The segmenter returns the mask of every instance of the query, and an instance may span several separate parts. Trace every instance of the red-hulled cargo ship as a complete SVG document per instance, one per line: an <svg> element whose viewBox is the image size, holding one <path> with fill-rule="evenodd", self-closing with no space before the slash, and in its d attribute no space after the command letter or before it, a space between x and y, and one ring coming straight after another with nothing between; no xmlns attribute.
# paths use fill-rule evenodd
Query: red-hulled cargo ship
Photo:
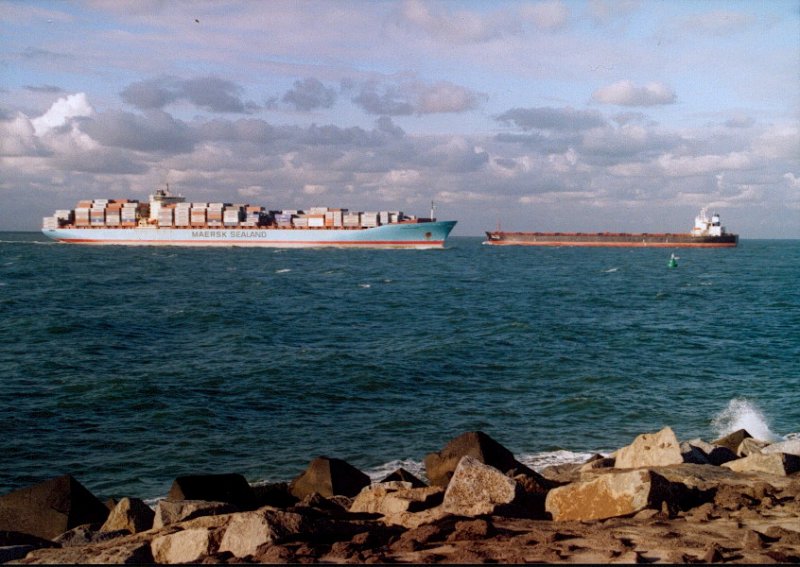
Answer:
<svg viewBox="0 0 800 567"><path fill-rule="evenodd" d="M554 246L619 247L707 248L736 247L738 243L738 234L729 234L721 224L719 215L716 213L709 219L704 208L695 219L695 225L690 233L587 233L537 232L506 232L502 231L486 232L487 239L483 244L492 245Z"/></svg>

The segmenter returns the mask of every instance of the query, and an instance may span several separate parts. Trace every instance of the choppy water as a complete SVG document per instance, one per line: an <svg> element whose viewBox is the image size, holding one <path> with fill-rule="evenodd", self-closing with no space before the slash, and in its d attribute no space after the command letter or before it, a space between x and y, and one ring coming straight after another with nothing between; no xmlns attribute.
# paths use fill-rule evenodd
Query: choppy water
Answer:
<svg viewBox="0 0 800 567"><path fill-rule="evenodd" d="M637 434L671 425L681 439L714 437L743 426L764 436L787 437L800 431L800 241L742 241L737 249L679 250L679 268L667 269L670 249L486 248L478 238L453 238L445 251L203 249L92 247L50 244L37 234L3 233L0 237L0 448L0 494L68 472L99 496L155 498L166 493L174 476L199 472L239 472L253 482L292 479L318 454L342 458L376 477L401 465L419 472L424 456L464 431L481 429L511 449L522 461L537 467L627 445Z"/></svg>

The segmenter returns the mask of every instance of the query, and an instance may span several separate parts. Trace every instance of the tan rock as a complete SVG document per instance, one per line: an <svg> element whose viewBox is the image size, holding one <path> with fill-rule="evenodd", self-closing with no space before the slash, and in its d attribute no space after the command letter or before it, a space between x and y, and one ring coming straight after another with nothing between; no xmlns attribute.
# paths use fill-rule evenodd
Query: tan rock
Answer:
<svg viewBox="0 0 800 567"><path fill-rule="evenodd" d="M266 544L280 543L288 536L306 531L305 520L300 514L276 510L261 509L256 511L236 514L232 516L219 545L219 552L229 551L238 558L244 558L255 554L259 546Z"/></svg>
<svg viewBox="0 0 800 567"><path fill-rule="evenodd" d="M752 437L746 430L740 429L729 434L712 442L713 445L725 447L736 453L736 451L743 440Z"/></svg>
<svg viewBox="0 0 800 567"><path fill-rule="evenodd" d="M508 477L492 466L484 464L474 457L465 456L459 462L448 485L442 506L444 511L463 516L472 516L494 513L499 507L519 502L523 496L521 487L512 479Z"/></svg>
<svg viewBox="0 0 800 567"><path fill-rule="evenodd" d="M768 445L761 450L762 453L783 453L800 456L800 439L791 439L786 441Z"/></svg>
<svg viewBox="0 0 800 567"><path fill-rule="evenodd" d="M751 438L745 438L740 444L737 449L736 452L737 457L744 457L756 454L760 454L764 448L766 448L769 444L768 442Z"/></svg>
<svg viewBox="0 0 800 567"><path fill-rule="evenodd" d="M680 445L673 431L669 426L656 433L638 435L631 445L619 449L616 454L615 468L626 469L653 466L664 466L683 463L683 458L681 454Z"/></svg>
<svg viewBox="0 0 800 567"><path fill-rule="evenodd" d="M108 518L100 529L101 532L110 532L120 530L127 530L131 533L137 533L151 529L154 521L155 513L150 507L141 500L136 498L123 498L117 504L110 513Z"/></svg>
<svg viewBox="0 0 800 567"><path fill-rule="evenodd" d="M350 508L350 512L376 513L384 515L399 514L406 512L418 512L441 504L444 491L441 487L431 487L413 488L411 482L397 481L376 484L365 488L355 498Z"/></svg>
<svg viewBox="0 0 800 567"><path fill-rule="evenodd" d="M168 525L184 521L202 516L209 516L225 514L233 512L237 510L233 505L222 502L214 502L190 500L160 500L156 507L153 523L153 529L159 529Z"/></svg>
<svg viewBox="0 0 800 567"><path fill-rule="evenodd" d="M800 470L800 457L782 453L772 453L770 454L752 454L746 457L729 462L722 465L736 472L757 472L771 474L781 476L787 476Z"/></svg>
<svg viewBox="0 0 800 567"><path fill-rule="evenodd" d="M151 543L151 552L156 563L173 564L194 562L211 552L212 541L210 529L202 528L192 528L154 538Z"/></svg>
<svg viewBox="0 0 800 567"><path fill-rule="evenodd" d="M404 527L408 529L414 529L426 524L432 524L451 514L444 510L442 505L419 512L404 512L396 514L389 514L383 517L384 523L388 525L395 525Z"/></svg>
<svg viewBox="0 0 800 567"><path fill-rule="evenodd" d="M649 507L659 508L668 490L669 482L661 476L646 470L634 470L636 471L609 473L589 481L575 483L553 489L548 493L545 504L546 510L551 514L554 521L581 520L593 520L630 515Z"/></svg>

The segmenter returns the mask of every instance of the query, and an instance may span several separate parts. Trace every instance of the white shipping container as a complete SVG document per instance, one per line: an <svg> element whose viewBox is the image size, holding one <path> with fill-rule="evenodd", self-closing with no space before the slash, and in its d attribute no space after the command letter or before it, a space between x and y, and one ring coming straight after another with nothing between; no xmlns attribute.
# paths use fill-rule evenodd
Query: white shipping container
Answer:
<svg viewBox="0 0 800 567"><path fill-rule="evenodd" d="M390 215L389 211L380 211L379 216L379 221L380 225L389 224L390 220Z"/></svg>
<svg viewBox="0 0 800 567"><path fill-rule="evenodd" d="M309 214L316 215L324 214L328 212L328 207L311 207L309 211Z"/></svg>
<svg viewBox="0 0 800 567"><path fill-rule="evenodd" d="M316 217L308 217L308 226L316 228L325 227L325 221L324 217L314 216Z"/></svg>
<svg viewBox="0 0 800 567"><path fill-rule="evenodd" d="M309 219L305 217L297 217L292 220L292 222L293 226L297 227L302 228L308 227L308 221Z"/></svg>
<svg viewBox="0 0 800 567"><path fill-rule="evenodd" d="M374 227L378 226L378 213L372 212L365 212L361 214L361 227Z"/></svg>
<svg viewBox="0 0 800 567"><path fill-rule="evenodd" d="M348 213L343 216L343 227L356 227L360 226L360 214L356 213Z"/></svg>

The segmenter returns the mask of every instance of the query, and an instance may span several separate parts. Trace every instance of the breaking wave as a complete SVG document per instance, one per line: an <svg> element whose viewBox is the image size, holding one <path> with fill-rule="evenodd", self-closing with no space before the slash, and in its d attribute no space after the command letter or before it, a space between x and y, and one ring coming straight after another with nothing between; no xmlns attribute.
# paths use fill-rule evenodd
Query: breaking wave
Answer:
<svg viewBox="0 0 800 567"><path fill-rule="evenodd" d="M711 425L713 430L718 437L722 437L740 429L744 429L751 435L757 439L768 441L778 441L783 438L771 431L767 418L753 402L743 398L736 398L729 401L728 406L714 417Z"/></svg>

